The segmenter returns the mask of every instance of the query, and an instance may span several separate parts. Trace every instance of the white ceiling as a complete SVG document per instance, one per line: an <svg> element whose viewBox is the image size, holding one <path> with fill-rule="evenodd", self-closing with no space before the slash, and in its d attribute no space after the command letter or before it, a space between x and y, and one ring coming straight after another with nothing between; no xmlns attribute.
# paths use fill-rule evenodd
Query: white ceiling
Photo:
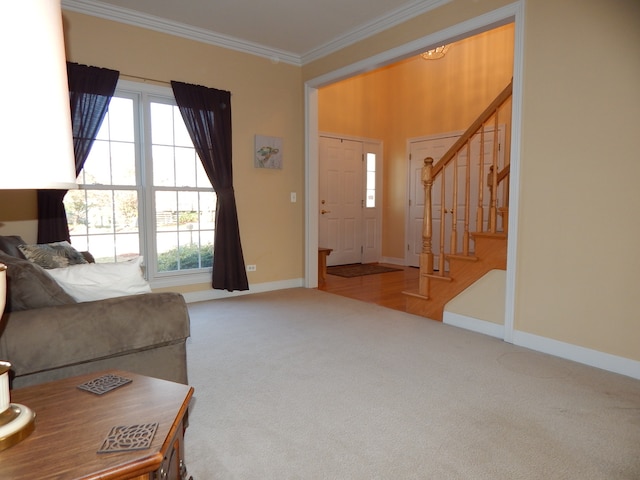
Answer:
<svg viewBox="0 0 640 480"><path fill-rule="evenodd" d="M63 9L96 16L169 33L300 65L308 62L446 3L452 0L99 0L62 0Z"/></svg>

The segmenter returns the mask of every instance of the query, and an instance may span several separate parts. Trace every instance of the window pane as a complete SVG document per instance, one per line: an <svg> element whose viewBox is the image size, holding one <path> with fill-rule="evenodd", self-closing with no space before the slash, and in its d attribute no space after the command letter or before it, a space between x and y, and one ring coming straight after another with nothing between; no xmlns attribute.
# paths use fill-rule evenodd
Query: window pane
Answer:
<svg viewBox="0 0 640 480"><path fill-rule="evenodd" d="M112 230L114 224L113 213L113 202L112 191L108 190L89 190L86 195L87 207L87 225L89 234L103 234Z"/></svg>
<svg viewBox="0 0 640 480"><path fill-rule="evenodd" d="M109 263L115 261L115 247L113 235L107 234L109 235L93 235L88 237L88 249L95 258L96 263Z"/></svg>
<svg viewBox="0 0 640 480"><path fill-rule="evenodd" d="M212 188L212 185L207 175L200 159L196 153L196 169L197 183L197 187L202 188Z"/></svg>
<svg viewBox="0 0 640 480"><path fill-rule="evenodd" d="M84 178L80 181L84 184L92 184L111 185L110 154L110 145L108 141L100 141L96 140L93 145L91 151L88 156L83 168L83 172Z"/></svg>
<svg viewBox="0 0 640 480"><path fill-rule="evenodd" d="M196 163L197 157L194 148L188 148L178 147L175 149L176 175L176 186L189 187L196 187Z"/></svg>
<svg viewBox="0 0 640 480"><path fill-rule="evenodd" d="M69 231L71 236L78 235L85 235L87 231L87 213L85 197L87 191L79 189L68 191L64 198L64 204L66 212Z"/></svg>
<svg viewBox="0 0 640 480"><path fill-rule="evenodd" d="M155 145L152 149L153 161L153 184L156 186L175 186L174 160L173 153L173 147Z"/></svg>
<svg viewBox="0 0 640 480"><path fill-rule="evenodd" d="M140 255L139 246L139 237L137 233L117 233L114 242L115 247L116 261L127 261Z"/></svg>
<svg viewBox="0 0 640 480"><path fill-rule="evenodd" d="M376 205L375 193L376 191L376 155L372 153L367 153L366 160L367 169L366 178L366 199L365 204L366 208L374 208Z"/></svg>
<svg viewBox="0 0 640 480"><path fill-rule="evenodd" d="M174 136L173 129L173 107L170 105L152 102L150 106L151 112L151 135L152 143L155 144L172 145Z"/></svg>
<svg viewBox="0 0 640 480"><path fill-rule="evenodd" d="M109 128L109 138L113 141L134 142L134 127L133 100L128 98L113 97L110 102L109 107L109 121L102 124L108 123Z"/></svg>
<svg viewBox="0 0 640 480"><path fill-rule="evenodd" d="M115 191L114 194L115 216L115 230L118 232L138 232L138 198L136 190L127 190L125 191ZM135 250L139 250L137 246Z"/></svg>
<svg viewBox="0 0 640 480"><path fill-rule="evenodd" d="M176 146L180 146L193 148L193 144L190 137L185 124L183 120L178 107L174 105L173 109L174 121L174 131L175 139L174 141Z"/></svg>
<svg viewBox="0 0 640 480"><path fill-rule="evenodd" d="M167 232L163 233L158 233L156 237L158 258L157 259L157 268L159 272L174 271L178 269L178 260L179 256L178 247L178 239L177 232Z"/></svg>
<svg viewBox="0 0 640 480"><path fill-rule="evenodd" d="M127 143L115 142L111 144L111 152L112 180L112 184L117 185L136 185L135 164L135 145L132 143Z"/></svg>

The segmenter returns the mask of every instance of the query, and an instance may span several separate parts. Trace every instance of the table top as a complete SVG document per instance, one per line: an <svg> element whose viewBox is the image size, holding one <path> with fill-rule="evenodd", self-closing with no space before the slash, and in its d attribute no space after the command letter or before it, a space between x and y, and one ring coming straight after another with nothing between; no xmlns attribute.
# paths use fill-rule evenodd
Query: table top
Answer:
<svg viewBox="0 0 640 480"><path fill-rule="evenodd" d="M25 479L123 479L153 471L159 467L177 428L181 428L181 423L193 394L193 388L185 385L117 370L110 370L19 389L11 392L11 403L24 404L36 412L35 431L20 443L0 453L0 479L20 480ZM154 423L158 424L149 448L142 450L97 454L113 427ZM101 395L78 389L79 385L98 378L106 374L113 374L133 381Z"/></svg>

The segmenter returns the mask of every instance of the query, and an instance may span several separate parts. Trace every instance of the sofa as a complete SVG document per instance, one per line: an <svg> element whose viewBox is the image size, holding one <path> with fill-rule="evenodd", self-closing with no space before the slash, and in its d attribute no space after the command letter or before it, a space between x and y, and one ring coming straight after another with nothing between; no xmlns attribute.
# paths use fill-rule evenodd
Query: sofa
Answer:
<svg viewBox="0 0 640 480"><path fill-rule="evenodd" d="M82 374L96 372L107 369L118 369L187 384L186 340L190 334L189 314L184 298L179 293L143 293L89 301L77 301L61 288L46 269L26 259L19 247L27 244L18 236L0 236L0 263L7 265L7 303L0 324L0 359L12 363L11 383L13 389ZM91 261L91 256L83 252L83 256Z"/></svg>

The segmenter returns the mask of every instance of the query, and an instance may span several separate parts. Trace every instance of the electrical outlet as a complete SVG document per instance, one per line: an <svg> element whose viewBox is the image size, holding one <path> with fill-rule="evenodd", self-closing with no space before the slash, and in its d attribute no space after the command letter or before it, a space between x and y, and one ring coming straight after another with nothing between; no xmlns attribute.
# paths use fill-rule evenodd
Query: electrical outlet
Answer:
<svg viewBox="0 0 640 480"><path fill-rule="evenodd" d="M247 271L250 272L255 272L257 269L256 265L247 265L246 268Z"/></svg>
<svg viewBox="0 0 640 480"><path fill-rule="evenodd" d="M291 192L290 197L291 204L292 203L296 203L297 199L297 195L296 192Z"/></svg>

